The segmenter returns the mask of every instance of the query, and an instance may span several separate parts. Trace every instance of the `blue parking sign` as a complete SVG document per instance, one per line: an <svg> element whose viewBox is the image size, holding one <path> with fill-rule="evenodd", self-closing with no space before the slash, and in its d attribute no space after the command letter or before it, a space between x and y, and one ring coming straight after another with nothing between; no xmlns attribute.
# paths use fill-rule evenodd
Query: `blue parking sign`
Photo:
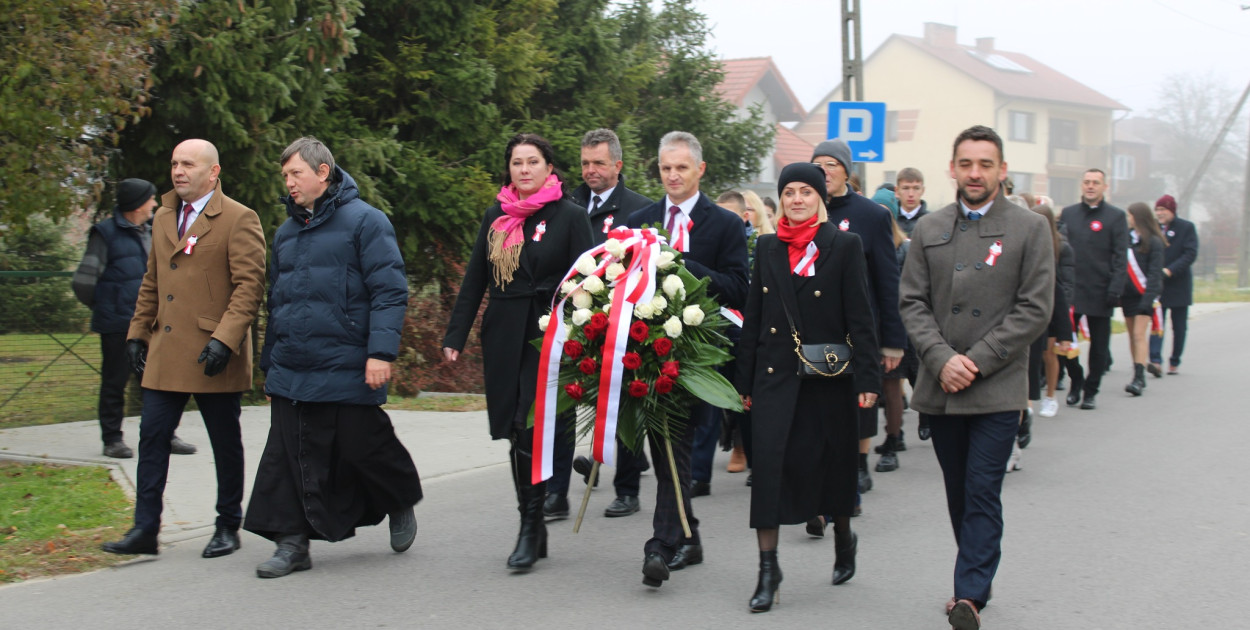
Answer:
<svg viewBox="0 0 1250 630"><path fill-rule="evenodd" d="M851 150L853 160L859 162L882 162L884 158L886 104L881 102L835 102L829 102L827 139L842 139Z"/></svg>

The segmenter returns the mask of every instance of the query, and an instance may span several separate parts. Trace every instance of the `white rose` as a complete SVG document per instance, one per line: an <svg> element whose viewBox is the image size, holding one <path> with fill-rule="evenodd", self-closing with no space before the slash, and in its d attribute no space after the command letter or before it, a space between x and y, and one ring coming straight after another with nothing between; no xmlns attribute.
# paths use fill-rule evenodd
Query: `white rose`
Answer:
<svg viewBox="0 0 1250 630"><path fill-rule="evenodd" d="M657 262L657 267L660 269L667 269L673 265L676 257L674 253L670 251L662 251L659 256Z"/></svg>
<svg viewBox="0 0 1250 630"><path fill-rule="evenodd" d="M605 276L609 282L615 281L620 276L625 273L626 269L621 263L612 263L607 268L605 272Z"/></svg>
<svg viewBox="0 0 1250 630"><path fill-rule="evenodd" d="M560 290L561 294L568 294L572 292L577 288L578 284L577 280L568 280L563 283Z"/></svg>
<svg viewBox="0 0 1250 630"><path fill-rule="evenodd" d="M588 292L580 289L572 293L572 302L577 309L587 309L593 305L593 299Z"/></svg>
<svg viewBox="0 0 1250 630"><path fill-rule="evenodd" d="M645 320L651 319L656 314L651 304L647 302L643 302L636 305L634 309L634 316L640 319Z"/></svg>
<svg viewBox="0 0 1250 630"><path fill-rule="evenodd" d="M704 319L704 314L700 307L696 305L686 306L682 313L682 320L686 325L697 326L701 324Z"/></svg>
<svg viewBox="0 0 1250 630"><path fill-rule="evenodd" d="M661 313L667 308L668 302L661 294L655 294L651 301L651 305L655 313Z"/></svg>
<svg viewBox="0 0 1250 630"><path fill-rule="evenodd" d="M591 318L592 314L590 310L585 308L579 308L572 313L572 321L574 325L581 326L588 322Z"/></svg>
<svg viewBox="0 0 1250 630"><path fill-rule="evenodd" d="M685 293L684 284L681 279L675 274L669 274L664 280L662 284L662 289L669 299L675 299L680 293L683 297Z"/></svg>
<svg viewBox="0 0 1250 630"><path fill-rule="evenodd" d="M598 265L593 256L583 253L577 260L575 264L575 270L584 275L589 276L593 274Z"/></svg>
<svg viewBox="0 0 1250 630"><path fill-rule="evenodd" d="M610 312L611 306L612 306L611 302L606 302L602 307L602 312L607 316Z"/></svg>
<svg viewBox="0 0 1250 630"><path fill-rule="evenodd" d="M545 332L549 326L550 315L544 315L539 318L538 323L540 330Z"/></svg>
<svg viewBox="0 0 1250 630"><path fill-rule="evenodd" d="M611 238L604 243L605 251L612 256L618 259L624 258L625 252L625 248L623 244L619 239Z"/></svg>
<svg viewBox="0 0 1250 630"><path fill-rule="evenodd" d="M582 286L586 291L592 294L597 294L602 292L606 286L602 280L597 276L589 276L584 282Z"/></svg>
<svg viewBox="0 0 1250 630"><path fill-rule="evenodd" d="M676 316L672 316L662 325L667 335L671 338L676 338L680 336L683 328L681 321Z"/></svg>

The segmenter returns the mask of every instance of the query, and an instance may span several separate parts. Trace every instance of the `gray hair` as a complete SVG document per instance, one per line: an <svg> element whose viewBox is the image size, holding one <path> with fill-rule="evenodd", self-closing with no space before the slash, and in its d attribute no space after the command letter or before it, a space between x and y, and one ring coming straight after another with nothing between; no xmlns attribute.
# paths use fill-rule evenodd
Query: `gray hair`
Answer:
<svg viewBox="0 0 1250 630"><path fill-rule="evenodd" d="M623 161L623 153L619 138L611 129L601 128L587 132L582 138L581 143L581 148L591 148L607 142L610 159L614 162Z"/></svg>
<svg viewBox="0 0 1250 630"><path fill-rule="evenodd" d="M284 165L297 155L316 171L322 163L328 165L331 179L335 177L336 164L333 156L329 149L320 141L312 136L304 136L294 141L283 151L280 161L280 167Z"/></svg>
<svg viewBox="0 0 1250 630"><path fill-rule="evenodd" d="M661 153L671 148L676 144L684 144L690 152L692 157L696 164L703 162L702 153L702 146L696 137L692 134L682 131L670 131L661 138L658 153Z"/></svg>

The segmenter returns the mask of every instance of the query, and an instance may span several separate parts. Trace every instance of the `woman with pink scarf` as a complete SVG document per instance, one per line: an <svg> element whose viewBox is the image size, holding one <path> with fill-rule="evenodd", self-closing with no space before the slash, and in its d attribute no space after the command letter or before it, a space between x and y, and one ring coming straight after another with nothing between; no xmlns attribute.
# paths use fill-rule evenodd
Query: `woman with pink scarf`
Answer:
<svg viewBox="0 0 1250 630"><path fill-rule="evenodd" d="M586 209L568 200L554 164L554 150L544 138L533 134L518 134L506 145L503 184L495 203L485 213L443 342L445 358L451 363L458 360L484 296L489 291L490 299L482 319L481 340L490 433L493 439L510 439L512 472L521 520L516 548L507 561L509 569L526 570L546 554L546 532L542 510L546 483L530 483L532 432L527 421L536 388L539 352L529 341L542 336L537 320L549 310L563 277L579 255L594 245Z"/></svg>

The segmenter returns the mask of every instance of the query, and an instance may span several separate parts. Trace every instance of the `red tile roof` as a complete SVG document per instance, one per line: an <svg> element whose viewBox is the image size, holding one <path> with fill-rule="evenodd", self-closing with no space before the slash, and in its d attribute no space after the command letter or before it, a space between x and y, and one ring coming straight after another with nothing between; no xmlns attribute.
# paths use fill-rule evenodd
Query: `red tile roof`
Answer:
<svg viewBox="0 0 1250 630"><path fill-rule="evenodd" d="M739 107L744 106L744 99L753 87L759 84L767 96L772 100L773 110L779 120L785 122L801 120L805 113L802 105L784 79L770 57L725 60L721 61L724 76L717 89L725 100Z"/></svg>
<svg viewBox="0 0 1250 630"><path fill-rule="evenodd" d="M814 145L804 140L789 129L781 125L776 125L774 158L778 172L789 163L810 161L814 149Z"/></svg>
<svg viewBox="0 0 1250 630"><path fill-rule="evenodd" d="M948 64L1006 96L1075 104L1114 110L1129 110L1126 106L1024 54L994 49L983 53L973 46L955 45L934 45L923 38L894 34L891 39L897 38ZM1027 70L1022 72L998 68L984 60L987 53L998 56Z"/></svg>

